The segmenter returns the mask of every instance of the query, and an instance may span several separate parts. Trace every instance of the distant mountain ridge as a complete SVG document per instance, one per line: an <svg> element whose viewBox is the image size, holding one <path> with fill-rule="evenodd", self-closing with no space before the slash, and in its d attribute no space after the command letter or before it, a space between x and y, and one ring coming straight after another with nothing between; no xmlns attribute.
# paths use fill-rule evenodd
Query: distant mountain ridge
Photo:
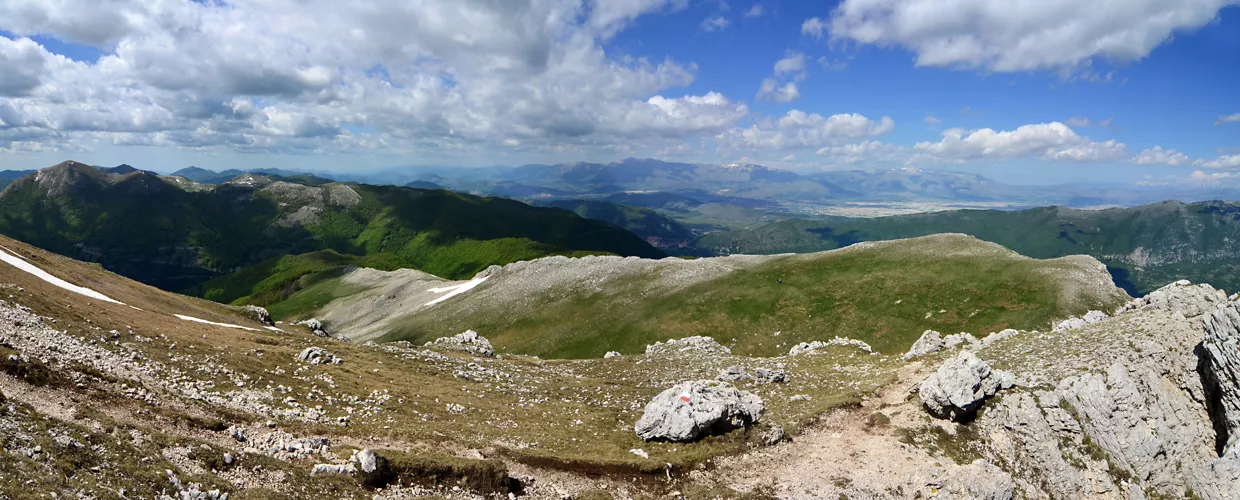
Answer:
<svg viewBox="0 0 1240 500"><path fill-rule="evenodd" d="M110 270L166 289L179 290L279 255L331 250L350 255L382 258L391 267L411 267L448 277L468 277L490 265L543 256L597 253L661 258L665 254L623 229L557 209L537 208L512 200L478 197L439 190L422 190L402 187L290 182L257 174L247 174L213 187L183 189L178 177L162 177L139 169L126 174L109 173L78 162L66 162L20 178L0 193L0 233L72 257L101 263Z"/></svg>
<svg viewBox="0 0 1240 500"><path fill-rule="evenodd" d="M832 218L821 220L789 220L744 230L706 234L693 243L694 247L709 254L811 252L837 248L863 241L885 240L951 232L969 234L1036 258L1051 258L1075 254L1093 255L1108 266L1117 282L1135 296L1179 279L1213 283L1232 291L1240 290L1240 203L1218 201L1190 203L1170 201L1128 208L1084 210L1055 206L1016 211L962 210L866 219Z"/></svg>

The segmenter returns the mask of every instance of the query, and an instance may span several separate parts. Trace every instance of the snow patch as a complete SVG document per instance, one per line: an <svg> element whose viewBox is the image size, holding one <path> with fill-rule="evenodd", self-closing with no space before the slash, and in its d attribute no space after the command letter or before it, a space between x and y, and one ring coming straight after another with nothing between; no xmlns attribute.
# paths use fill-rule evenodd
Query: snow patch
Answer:
<svg viewBox="0 0 1240 500"><path fill-rule="evenodd" d="M238 325L214 322L198 318L178 314L174 314L174 316L180 319L188 321L212 325L215 326L252 331L259 331L256 329Z"/></svg>
<svg viewBox="0 0 1240 500"><path fill-rule="evenodd" d="M437 304L457 295L464 293L476 287L489 278L487 277L481 277L458 285L428 289L427 291L433 293L446 293L446 294L425 304L425 306L429 306Z"/></svg>
<svg viewBox="0 0 1240 500"><path fill-rule="evenodd" d="M43 280L48 283L66 290L99 300L116 304L125 305L121 302L88 288L75 285L54 276L33 265L20 256L10 253L4 249L0 249L0 260Z"/></svg>

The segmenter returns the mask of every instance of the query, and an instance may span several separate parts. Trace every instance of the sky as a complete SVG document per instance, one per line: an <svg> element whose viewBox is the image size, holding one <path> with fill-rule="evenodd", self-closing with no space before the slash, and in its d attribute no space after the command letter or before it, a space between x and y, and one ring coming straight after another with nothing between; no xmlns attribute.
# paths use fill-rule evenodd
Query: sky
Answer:
<svg viewBox="0 0 1240 500"><path fill-rule="evenodd" d="M1007 182L1049 184L1076 182L1240 184L1240 0L845 0L834 2L775 0L412 0L0 0L0 169L35 169L70 159L104 166L124 163L164 173L191 165L207 168L289 168L337 172L382 170L405 165L476 166L616 160L634 156L705 163L754 163L793 170L919 168L975 172Z"/></svg>

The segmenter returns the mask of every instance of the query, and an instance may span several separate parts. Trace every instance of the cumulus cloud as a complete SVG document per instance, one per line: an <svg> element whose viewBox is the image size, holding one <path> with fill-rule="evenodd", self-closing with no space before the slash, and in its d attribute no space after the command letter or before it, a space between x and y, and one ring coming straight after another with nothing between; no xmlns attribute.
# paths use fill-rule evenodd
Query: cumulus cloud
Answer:
<svg viewBox="0 0 1240 500"><path fill-rule="evenodd" d="M876 121L859 114L838 114L827 117L816 113L809 113L793 109L778 119L768 119L762 120L748 128L735 128L717 136L722 147L736 149L766 149L773 150L816 149L866 139L891 132L895 128L894 120L885 116Z"/></svg>
<svg viewBox="0 0 1240 500"><path fill-rule="evenodd" d="M1229 123L1240 122L1240 113L1236 113L1224 116L1220 115L1214 123L1215 127L1224 123Z"/></svg>
<svg viewBox="0 0 1240 500"><path fill-rule="evenodd" d="M789 52L785 57L776 62L774 69L774 74L778 76L787 73L799 73L805 70L805 54L797 52Z"/></svg>
<svg viewBox="0 0 1240 500"><path fill-rule="evenodd" d="M820 148L815 154L825 157L825 163L832 165L848 165L865 164L869 165L902 163L907 161L907 152L904 148L891 144L878 141L863 141L858 143Z"/></svg>
<svg viewBox="0 0 1240 500"><path fill-rule="evenodd" d="M1213 159L1199 159L1192 163L1195 167L1211 169L1227 169L1240 168L1240 154L1236 155L1226 155Z"/></svg>
<svg viewBox="0 0 1240 500"><path fill-rule="evenodd" d="M706 32L711 32L725 29L730 24L729 20L720 15L714 15L703 20L699 27Z"/></svg>
<svg viewBox="0 0 1240 500"><path fill-rule="evenodd" d="M781 86L775 78L765 78L762 83L756 97L759 100L768 100L780 103L788 103L799 99L801 95L795 82L788 82Z"/></svg>
<svg viewBox="0 0 1240 500"><path fill-rule="evenodd" d="M1144 150L1132 159L1133 163L1141 165L1162 165L1179 166L1189 164L1191 161L1188 156L1173 149L1163 149L1160 145Z"/></svg>
<svg viewBox="0 0 1240 500"><path fill-rule="evenodd" d="M1119 161L1127 155L1127 149L1125 145L1114 140L1096 142L1077 134L1065 124L1059 122L1025 125L1010 131L997 131L987 128L969 131L958 128L943 131L941 141L917 143L913 149L933 160L952 162L983 160L1010 160L1030 157L1051 161L1096 162Z"/></svg>
<svg viewBox="0 0 1240 500"><path fill-rule="evenodd" d="M683 10L688 0L561 0L546 2L495 2L487 0L338 2L327 0L232 2L113 0L0 1L0 29L19 37L0 40L0 148L68 148L71 144L103 143L249 151L296 152L377 149L390 153L425 151L486 151L506 148L659 149L693 134L715 135L734 126L748 114L748 107L715 92L680 97L673 89L693 83L696 66L676 61L609 56L604 49L607 40L642 16ZM73 61L51 53L27 37L37 35L94 46L103 54L95 62Z"/></svg>
<svg viewBox="0 0 1240 500"><path fill-rule="evenodd" d="M1235 4L1236 0L1201 0L1174 2L1155 0L1125 0L1106 2L1084 2L1077 0L1049 0L1016 4L998 0L843 0L826 19L813 18L804 22L801 33L867 45L902 47L914 53L918 66L983 68L991 71L1072 70L1087 66L1095 57L1124 62L1142 59L1176 33L1195 30L1214 20L1222 7Z"/></svg>

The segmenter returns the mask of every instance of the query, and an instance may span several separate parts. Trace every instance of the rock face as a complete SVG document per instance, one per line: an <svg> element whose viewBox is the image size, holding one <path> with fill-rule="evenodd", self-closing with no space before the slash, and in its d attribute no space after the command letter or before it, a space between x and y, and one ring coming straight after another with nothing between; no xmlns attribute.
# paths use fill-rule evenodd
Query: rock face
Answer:
<svg viewBox="0 0 1240 500"><path fill-rule="evenodd" d="M744 428L759 422L765 411L764 402L755 395L735 388L728 384L714 381L692 381L679 384L660 393L646 405L642 418L635 424L635 431L639 438L649 441L656 440L679 442L692 441L711 434L725 433L738 428Z"/></svg>
<svg viewBox="0 0 1240 500"><path fill-rule="evenodd" d="M657 342L652 345L648 345L645 352L646 356L689 354L726 355L732 354L730 350L710 337L702 336L695 336L678 339L672 339L665 342Z"/></svg>
<svg viewBox="0 0 1240 500"><path fill-rule="evenodd" d="M1013 498L1014 492L1014 484L1012 476L1008 474L998 467L984 460L980 459L964 467L955 470L936 481L939 496L946 498L963 498L978 500L1009 500Z"/></svg>
<svg viewBox="0 0 1240 500"><path fill-rule="evenodd" d="M1240 459L1240 382L1240 305L1232 302L1216 308L1203 317L1204 338L1202 342L1202 379L1212 404L1210 410L1219 434L1217 442L1223 445L1222 456Z"/></svg>
<svg viewBox="0 0 1240 500"><path fill-rule="evenodd" d="M467 331L451 337L442 337L425 344L428 347L436 347L465 352L476 356L485 357L495 357L495 352L489 340L472 330Z"/></svg>
<svg viewBox="0 0 1240 500"><path fill-rule="evenodd" d="M341 364L343 360L331 353L319 347L309 347L300 352L296 358L298 361L310 364Z"/></svg>
<svg viewBox="0 0 1240 500"><path fill-rule="evenodd" d="M927 410L933 415L939 418L949 418L954 421L968 420L973 417L986 399L996 394L998 390L1014 387L1015 376L1008 372L992 370L988 363L980 359L970 351L964 351L944 364L933 374L920 384L919 389L920 398Z"/></svg>

